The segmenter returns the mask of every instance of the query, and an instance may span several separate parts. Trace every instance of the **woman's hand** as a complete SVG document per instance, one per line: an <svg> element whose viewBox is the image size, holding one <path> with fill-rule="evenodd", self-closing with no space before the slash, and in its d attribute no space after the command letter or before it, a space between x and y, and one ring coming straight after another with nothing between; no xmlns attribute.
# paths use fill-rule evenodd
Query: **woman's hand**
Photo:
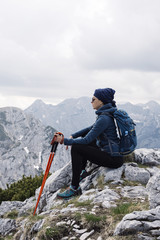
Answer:
<svg viewBox="0 0 160 240"><path fill-rule="evenodd" d="M55 142L61 143L62 144L64 140L64 136L59 134L60 133L56 133L54 134L55 138Z"/></svg>

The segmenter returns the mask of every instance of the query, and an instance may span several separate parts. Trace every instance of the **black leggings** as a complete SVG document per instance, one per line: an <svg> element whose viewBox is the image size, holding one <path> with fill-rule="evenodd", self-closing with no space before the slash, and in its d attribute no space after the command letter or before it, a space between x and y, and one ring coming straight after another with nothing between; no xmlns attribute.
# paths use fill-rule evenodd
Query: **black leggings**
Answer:
<svg viewBox="0 0 160 240"><path fill-rule="evenodd" d="M91 162L100 166L112 168L118 168L122 166L123 164L123 157L121 156L115 156L113 157L109 155L109 154L105 152L100 150L96 145L95 143L91 143L93 144L86 145L82 145L78 144L72 145L71 151L72 163L72 182L71 184L77 188L79 186L79 182L81 171L85 169L87 162L88 159Z"/></svg>

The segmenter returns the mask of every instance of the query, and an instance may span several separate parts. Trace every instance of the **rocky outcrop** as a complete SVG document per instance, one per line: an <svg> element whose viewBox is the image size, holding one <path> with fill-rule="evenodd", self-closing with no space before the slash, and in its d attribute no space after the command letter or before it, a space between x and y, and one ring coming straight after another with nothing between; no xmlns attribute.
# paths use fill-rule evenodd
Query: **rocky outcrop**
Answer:
<svg viewBox="0 0 160 240"><path fill-rule="evenodd" d="M127 167L126 165L125 172L125 178L130 181L135 181L139 182L143 184L147 184L148 180L149 182L150 177L150 173L146 170L145 169L134 166L132 166L128 165Z"/></svg>
<svg viewBox="0 0 160 240"><path fill-rule="evenodd" d="M3 236L9 235L8 234L16 229L16 221L14 220L8 219L4 219L0 218L0 234Z"/></svg>
<svg viewBox="0 0 160 240"><path fill-rule="evenodd" d="M135 152L135 161L138 163L145 164L151 166L156 166L160 164L160 150L158 149L149 149L139 148L141 149L136 149Z"/></svg>
<svg viewBox="0 0 160 240"><path fill-rule="evenodd" d="M134 240L152 240L159 239L160 231L160 198L159 194L160 190L160 168L149 165L144 168L136 163L125 163L121 168L115 169L111 169L100 167L93 165L86 167L91 174L81 181L82 195L66 206L66 202L57 199L57 194L61 188L68 186L71 181L71 164L69 161L65 166L54 173L47 179L45 187L38 206L37 212L40 218L35 221L31 220L30 214L32 213L37 200L33 197L23 202L4 202L0 205L1 223L0 234L4 236L10 234L15 239L34 239L33 236L37 240L41 239L49 233L58 232L59 239L79 239L83 240L87 239L104 240L116 236L116 239L120 240L122 235L127 240L129 235ZM132 206L128 214L123 213L124 217L119 221L113 230L114 225L108 222L113 217L113 212L119 212L121 207ZM17 219L9 219L10 213L17 210ZM91 224L92 218L98 223ZM36 198L38 197L39 189L36 190ZM77 216L81 217L81 221L77 220ZM137 209L142 209L141 211ZM89 220L84 220L88 218Z"/></svg>
<svg viewBox="0 0 160 240"><path fill-rule="evenodd" d="M160 205L160 171L156 171L158 172L152 177L150 179L147 185L147 188L149 196L150 208L154 208Z"/></svg>
<svg viewBox="0 0 160 240"><path fill-rule="evenodd" d="M12 107L8 107L4 108L0 108L0 172L0 188L4 189L7 187L6 184L10 184L16 182L24 176L34 176L41 173L43 171L45 171L47 164L51 147L50 143L54 135L55 129L49 126L44 126L41 122L30 115L25 113L20 109ZM51 172L53 172L64 166L70 159L70 153L65 151L65 147L59 144L53 163L51 167Z"/></svg>
<svg viewBox="0 0 160 240"><path fill-rule="evenodd" d="M151 210L145 211L136 211L130 214L127 214L123 219L117 226L114 233L116 235L127 235L132 233L136 234L135 233L139 232L150 233L151 236L155 237L159 237L160 235L160 206L156 208Z"/></svg>

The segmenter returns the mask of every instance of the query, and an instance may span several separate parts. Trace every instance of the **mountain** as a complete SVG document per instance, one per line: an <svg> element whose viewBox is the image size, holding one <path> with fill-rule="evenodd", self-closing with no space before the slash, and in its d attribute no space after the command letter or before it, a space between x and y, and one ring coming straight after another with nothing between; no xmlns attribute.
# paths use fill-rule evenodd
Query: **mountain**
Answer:
<svg viewBox="0 0 160 240"><path fill-rule="evenodd" d="M90 98L86 97L82 97L77 99L68 99L57 105L46 104L40 100L36 100L30 107L25 110L25 112L33 114L36 118L40 119L43 124L52 126L59 131L64 133L64 135L68 137L71 134L76 131L91 125L94 123L96 117L93 109L90 102ZM126 110L136 123L136 128L138 140L138 148L159 148L160 144L160 106L156 101L151 101L145 104L136 104L136 105L129 103L122 104L118 104L118 108Z"/></svg>
<svg viewBox="0 0 160 240"><path fill-rule="evenodd" d="M0 167L0 188L6 188L6 184L12 183L22 178L23 174L27 176L38 174L46 168L48 160L51 147L50 142L52 140L55 129L49 126L45 126L38 120L29 114L26 113L20 109L12 107L8 107L4 108L0 108ZM51 172L55 171L61 167L67 162L69 158L67 154L63 154L64 149L60 149L62 150L57 150L56 156L53 165L52 163ZM60 145L59 148L63 148Z"/></svg>
<svg viewBox="0 0 160 240"><path fill-rule="evenodd" d="M74 99L69 99L65 100L59 104L57 105L46 104L42 101L40 100L36 100L30 107L25 110L26 113L31 113L44 124L52 126L58 130L58 131L62 132L69 138L70 134L82 128L84 128L91 125L95 120L95 114L91 106L91 100L87 97L80 97L82 98Z"/></svg>

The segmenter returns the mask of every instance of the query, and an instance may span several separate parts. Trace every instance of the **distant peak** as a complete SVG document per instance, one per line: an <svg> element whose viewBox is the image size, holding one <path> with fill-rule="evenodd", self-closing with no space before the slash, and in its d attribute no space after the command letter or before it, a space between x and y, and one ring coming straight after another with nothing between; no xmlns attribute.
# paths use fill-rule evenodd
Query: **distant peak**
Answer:
<svg viewBox="0 0 160 240"><path fill-rule="evenodd" d="M34 101L33 104L46 104L40 99L38 99Z"/></svg>

